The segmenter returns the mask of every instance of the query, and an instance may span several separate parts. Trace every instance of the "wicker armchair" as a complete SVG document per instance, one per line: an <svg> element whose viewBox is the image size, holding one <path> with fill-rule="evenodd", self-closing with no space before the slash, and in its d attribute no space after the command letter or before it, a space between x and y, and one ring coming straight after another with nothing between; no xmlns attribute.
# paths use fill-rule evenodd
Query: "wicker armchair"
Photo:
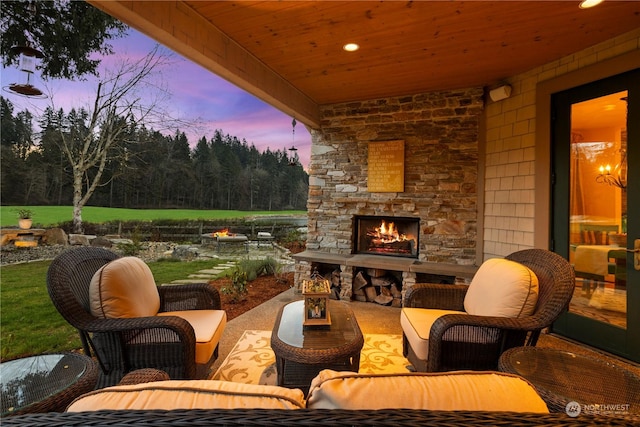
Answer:
<svg viewBox="0 0 640 427"><path fill-rule="evenodd" d="M524 265L533 271L538 278L539 290L538 299L532 315L523 317L497 317L470 315L465 313L443 315L432 323L428 341L428 355L426 360L418 357L408 341L407 336L403 332L403 352L416 370L430 372L457 370L461 369L482 370L497 370L499 356L509 348L526 345L535 346L541 330L548 327L567 309L575 288L575 276L571 265L559 255L549 251L540 249L530 249L516 252L505 258ZM424 284L417 284L407 291L403 307L464 311L464 301L468 286L464 285Z"/></svg>
<svg viewBox="0 0 640 427"><path fill-rule="evenodd" d="M70 324L78 329L85 354L95 356L100 367L98 388L117 384L127 372L143 368L156 368L167 372L172 379L189 379L206 378L211 363L218 357L217 342L209 361L205 364L196 362L196 335L189 321L175 315L128 318L100 318L93 315L90 310L89 286L93 276L100 268L119 257L109 250L95 247L82 247L65 251L53 261L48 271L47 284L50 297L55 307ZM160 312L195 310L221 310L220 297L216 289L205 283L198 284L172 285L159 285Z"/></svg>

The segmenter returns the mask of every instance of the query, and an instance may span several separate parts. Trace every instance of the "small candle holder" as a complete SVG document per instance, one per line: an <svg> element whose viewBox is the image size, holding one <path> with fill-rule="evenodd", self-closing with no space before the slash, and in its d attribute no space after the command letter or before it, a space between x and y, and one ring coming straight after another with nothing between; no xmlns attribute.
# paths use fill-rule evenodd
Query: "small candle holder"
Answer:
<svg viewBox="0 0 640 427"><path fill-rule="evenodd" d="M331 325L328 302L330 294L330 282L322 277L315 268L309 280L303 280L302 287L302 293L304 297L304 326L321 325Z"/></svg>

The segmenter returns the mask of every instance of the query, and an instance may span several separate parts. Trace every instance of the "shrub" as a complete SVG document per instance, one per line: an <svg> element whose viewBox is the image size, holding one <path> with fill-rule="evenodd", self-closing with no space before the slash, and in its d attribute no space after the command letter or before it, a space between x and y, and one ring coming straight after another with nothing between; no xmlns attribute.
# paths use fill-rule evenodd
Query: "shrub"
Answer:
<svg viewBox="0 0 640 427"><path fill-rule="evenodd" d="M241 270L246 272L249 281L254 280L259 276L266 275L273 275L278 269L278 262L274 258L268 257L264 259L242 259L238 265Z"/></svg>
<svg viewBox="0 0 640 427"><path fill-rule="evenodd" d="M222 286L220 290L223 294L231 296L231 302L238 302L243 300L248 293L247 284L248 281L247 276L247 272L242 270L242 269L238 267L233 270L231 277L231 284L228 286Z"/></svg>
<svg viewBox="0 0 640 427"><path fill-rule="evenodd" d="M143 245L141 241L141 235L137 227L131 234L131 243L118 243L117 248L122 252L124 256L137 256L142 249Z"/></svg>
<svg viewBox="0 0 640 427"><path fill-rule="evenodd" d="M280 239L281 242L285 244L289 243L304 242L303 233L296 229L294 230L290 230L285 236Z"/></svg>
<svg viewBox="0 0 640 427"><path fill-rule="evenodd" d="M298 253L304 251L306 243L304 233L296 229L290 231L283 237L278 241L279 244L287 249L292 253Z"/></svg>

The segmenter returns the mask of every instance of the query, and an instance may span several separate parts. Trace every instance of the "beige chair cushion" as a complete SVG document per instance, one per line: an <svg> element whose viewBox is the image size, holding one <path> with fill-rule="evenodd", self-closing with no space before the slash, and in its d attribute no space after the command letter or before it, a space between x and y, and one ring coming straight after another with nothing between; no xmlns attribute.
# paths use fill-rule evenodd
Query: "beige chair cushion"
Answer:
<svg viewBox="0 0 640 427"><path fill-rule="evenodd" d="M446 310L433 309L411 308L406 307L401 310L401 326L409 344L419 359L423 360L427 360L429 345L430 330L435 320L444 315L449 314L466 314L465 312Z"/></svg>
<svg viewBox="0 0 640 427"><path fill-rule="evenodd" d="M464 299L464 306L466 313L482 316L513 317L524 317L532 314L536 306L538 295L538 279L534 272L522 264L509 260L498 258L494 258L486 261L482 264L474 276Z"/></svg>
<svg viewBox="0 0 640 427"><path fill-rule="evenodd" d="M398 408L455 411L459 410L482 411L506 411L548 413L548 408L531 384L522 378L514 375L496 372L460 371L445 373L369 374L323 370L312 381L307 399L307 407L314 409L394 409Z"/></svg>
<svg viewBox="0 0 640 427"><path fill-rule="evenodd" d="M160 297L152 274L149 268L141 259L134 257L123 257L112 261L102 267L94 275L89 286L90 310L94 316L102 318L131 318L153 316L157 314L160 307Z"/></svg>
<svg viewBox="0 0 640 427"><path fill-rule="evenodd" d="M210 359L215 349L219 342L226 325L227 318L225 310L190 310L186 311L160 312L157 316L175 316L180 317L188 321L191 326L193 327L196 339L196 363L203 364L207 363Z"/></svg>
<svg viewBox="0 0 640 427"><path fill-rule="evenodd" d="M234 409L238 408L293 409L305 408L304 393L298 389L290 389L274 386L258 385L209 380L170 380L139 384L108 387L88 393L74 400L67 408L67 412L75 412L105 410L151 410L158 409L162 410L183 409Z"/></svg>

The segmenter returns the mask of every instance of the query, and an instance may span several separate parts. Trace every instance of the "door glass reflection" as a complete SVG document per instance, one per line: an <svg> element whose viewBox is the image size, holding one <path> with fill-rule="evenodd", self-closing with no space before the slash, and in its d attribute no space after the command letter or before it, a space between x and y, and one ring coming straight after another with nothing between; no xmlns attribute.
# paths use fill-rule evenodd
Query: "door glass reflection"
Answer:
<svg viewBox="0 0 640 427"><path fill-rule="evenodd" d="M626 216L627 198L626 190L627 106L627 92L623 91L571 105L570 205L570 260L574 266L576 274L576 287L570 308L571 312L603 322L626 328L627 309L626 286Z"/></svg>

